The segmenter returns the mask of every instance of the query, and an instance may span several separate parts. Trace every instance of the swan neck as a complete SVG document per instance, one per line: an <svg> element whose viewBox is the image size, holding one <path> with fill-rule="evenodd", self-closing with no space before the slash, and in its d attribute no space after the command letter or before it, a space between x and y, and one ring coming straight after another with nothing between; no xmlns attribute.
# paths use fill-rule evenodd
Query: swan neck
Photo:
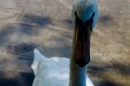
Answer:
<svg viewBox="0 0 130 86"><path fill-rule="evenodd" d="M75 47L74 48L75 44L75 33L74 31L73 38L73 39L71 51L70 64L70 79L69 86L86 86L86 74L87 66L81 67L76 64L74 60L74 55L75 57L74 53Z"/></svg>

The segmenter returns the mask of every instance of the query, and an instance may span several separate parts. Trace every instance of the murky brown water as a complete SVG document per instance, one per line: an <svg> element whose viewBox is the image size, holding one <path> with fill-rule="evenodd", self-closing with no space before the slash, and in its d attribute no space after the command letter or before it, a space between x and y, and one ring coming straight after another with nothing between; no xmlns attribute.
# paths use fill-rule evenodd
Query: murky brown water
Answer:
<svg viewBox="0 0 130 86"><path fill-rule="evenodd" d="M72 6L72 0L68 1L62 0L54 0L56 1L48 0L26 0L28 1L22 0L23 1L13 0L12 1L0 0L4 3L0 3L0 23L1 21L0 28L0 64L1 62L0 69L0 86L31 86L34 76L30 66L32 62L33 58L33 50L36 46L45 56L51 57L52 56L56 56L69 57L73 30L73 28L70 17L70 11ZM130 14L130 6L129 8L130 0L108 0L110 1L102 0L97 0L99 3L100 15L99 20L92 34L91 39L91 61L88 67L88 73L93 82L97 86L130 86L130 59L129 61L130 55Z"/></svg>

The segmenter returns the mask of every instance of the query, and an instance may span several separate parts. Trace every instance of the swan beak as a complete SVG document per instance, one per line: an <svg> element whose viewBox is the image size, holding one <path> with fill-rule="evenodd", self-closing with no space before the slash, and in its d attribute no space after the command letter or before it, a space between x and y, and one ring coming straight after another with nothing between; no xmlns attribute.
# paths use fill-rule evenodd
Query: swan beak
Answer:
<svg viewBox="0 0 130 86"><path fill-rule="evenodd" d="M92 30L90 26L91 25L83 25L82 23L78 23L77 25L76 23L75 34L75 52L74 50L75 54L75 58L74 58L76 63L81 67L83 67L89 63L90 59L90 38Z"/></svg>

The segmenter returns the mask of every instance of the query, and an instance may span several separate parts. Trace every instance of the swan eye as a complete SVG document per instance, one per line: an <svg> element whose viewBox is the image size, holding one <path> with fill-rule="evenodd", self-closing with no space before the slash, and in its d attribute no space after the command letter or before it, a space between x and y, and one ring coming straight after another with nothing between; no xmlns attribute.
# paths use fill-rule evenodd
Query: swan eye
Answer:
<svg viewBox="0 0 130 86"><path fill-rule="evenodd" d="M94 17L95 13L96 12L93 12L92 17Z"/></svg>

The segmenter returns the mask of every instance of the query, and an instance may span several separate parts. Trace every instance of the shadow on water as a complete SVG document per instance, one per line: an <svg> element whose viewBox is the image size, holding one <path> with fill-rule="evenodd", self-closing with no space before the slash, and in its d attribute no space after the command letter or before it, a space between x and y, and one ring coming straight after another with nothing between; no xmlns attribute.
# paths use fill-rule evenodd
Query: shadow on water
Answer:
<svg viewBox="0 0 130 86"><path fill-rule="evenodd" d="M0 86L32 86L32 82L34 78L34 74L33 73L29 73L19 72L18 73L17 75L14 73L17 73L16 71L0 71L0 76L1 74L0 79ZM12 76L14 77L9 77Z"/></svg>
<svg viewBox="0 0 130 86"><path fill-rule="evenodd" d="M69 19L65 19L64 22L66 22L67 25L72 26L72 21L70 17Z"/></svg>
<svg viewBox="0 0 130 86"><path fill-rule="evenodd" d="M33 51L36 46L36 44L30 43L23 43L21 38L19 37L25 36L30 37L38 35L38 31L48 24L50 24L51 21L50 21L49 17L41 17L33 15L29 16L30 15L24 15L23 20L22 18L22 23L16 23L8 24L2 28L1 27L0 34L0 46L4 47L6 48L8 53L10 53L16 57L18 59L24 60L28 60L29 64L28 62L27 66L31 67L30 63L32 63L34 56ZM15 68L11 70L15 70L13 72L7 71L0 71L0 86L32 86L32 82L34 78L34 74L33 73L29 73L17 72L18 71ZM12 37L13 34L15 36L13 37L17 40L15 41L10 42L10 41ZM17 43L18 40L21 40L20 43ZM8 77L8 75L14 76L12 77ZM14 64L18 66L18 65L14 63ZM8 61L10 61L9 59Z"/></svg>
<svg viewBox="0 0 130 86"><path fill-rule="evenodd" d="M88 66L88 69L95 71L102 72L106 71L107 68L105 67L91 66Z"/></svg>
<svg viewBox="0 0 130 86"><path fill-rule="evenodd" d="M48 57L65 57L69 58L70 56L70 46L65 45L61 47L59 47L47 48L44 46L41 47L45 50L42 50L42 54ZM61 52L61 53L60 54L60 52Z"/></svg>
<svg viewBox="0 0 130 86"><path fill-rule="evenodd" d="M0 72L0 86L32 86L32 84L34 77L34 73L30 72L31 73L25 72L18 72L17 69L18 68L14 69L7 71L9 70L1 71ZM11 46L7 46L8 52L9 53L14 54L12 55L16 55L14 57L18 58L16 59L24 60L28 60L28 63L25 64L30 67L31 67L32 62L34 57L34 48L37 46L33 44L22 43L17 45ZM14 63L14 64L18 66L17 63L18 62ZM22 64L24 63L20 63L18 64ZM12 71L13 70L15 71Z"/></svg>
<svg viewBox="0 0 130 86"><path fill-rule="evenodd" d="M102 82L98 85L95 86L123 86L118 84L117 84L110 81L105 81L104 79L104 82Z"/></svg>
<svg viewBox="0 0 130 86"><path fill-rule="evenodd" d="M70 38L72 38L70 34L66 33L62 33L58 36L54 36L47 40L51 42L58 43L53 46L53 43L51 46L51 43L49 47L48 47L44 44L39 46L42 46L42 54L48 57L55 57L53 56L60 57L65 57L69 58L70 56L71 45L70 44Z"/></svg>
<svg viewBox="0 0 130 86"><path fill-rule="evenodd" d="M6 44L7 43L8 43L9 38L12 34L14 32L14 28L13 27L9 25L9 26L4 27L0 32L0 46L2 46Z"/></svg>
<svg viewBox="0 0 130 86"><path fill-rule="evenodd" d="M31 15L24 15L24 17L22 19L22 23L16 23L8 24L0 30L0 46L4 45L9 44L10 41L9 41L13 33L13 35L17 34L16 35L15 37L19 36L17 37L26 36L34 36L38 34L39 29L44 29L41 27L45 27L46 25L51 23L51 21L49 17L41 17L33 15L29 16Z"/></svg>
<svg viewBox="0 0 130 86"><path fill-rule="evenodd" d="M113 21L113 18L111 16L107 15L102 15L104 16L100 16L98 20L99 22L103 23L109 21Z"/></svg>
<svg viewBox="0 0 130 86"><path fill-rule="evenodd" d="M32 36L38 34L38 32L35 28L37 27L32 25L26 24L14 24L13 27L15 28L15 32L18 33L20 34L18 35L23 35ZM13 34L15 34L14 32Z"/></svg>
<svg viewBox="0 0 130 86"><path fill-rule="evenodd" d="M98 65L94 66L96 65L92 66L90 66L92 65L88 66L88 69L96 72L100 72L100 73L109 71L110 69L116 72L117 70L119 74L126 75L124 76L130 75L130 67L129 69L130 65L128 64L116 62L114 62L113 65L107 66L96 66ZM102 65L103 65L103 64L102 63Z"/></svg>
<svg viewBox="0 0 130 86"><path fill-rule="evenodd" d="M129 74L130 76L130 65L123 63L125 64L121 63L116 62L115 64L114 62L113 69L120 71L118 72L122 74L130 77Z"/></svg>
<svg viewBox="0 0 130 86"><path fill-rule="evenodd" d="M71 18L67 18L69 19L65 19L63 22L63 24L67 25L67 28L64 28L69 30L72 31L73 31L74 28L72 22Z"/></svg>
<svg viewBox="0 0 130 86"><path fill-rule="evenodd" d="M34 54L33 55L34 48L37 46L35 44L31 44L27 43L29 44L26 43L22 43L17 45L12 46L8 45L10 46L7 46L8 51L14 55L18 57L16 58L28 60L33 60Z"/></svg>
<svg viewBox="0 0 130 86"><path fill-rule="evenodd" d="M100 14L97 24L101 24L102 27L106 26L105 27L111 27L109 26L116 27L114 26L118 25L116 21L115 23L113 16L111 15L106 14L102 14L101 16ZM103 28L105 29L107 28ZM108 28L110 29L112 28ZM99 27L99 29L100 29L100 28Z"/></svg>
<svg viewBox="0 0 130 86"><path fill-rule="evenodd" d="M44 26L51 23L51 21L49 17L41 17L33 15L24 15L23 19L21 20L28 23L36 24L34 25Z"/></svg>
<svg viewBox="0 0 130 86"><path fill-rule="evenodd" d="M129 69L130 65L124 63L114 62L113 65L104 66L104 64L102 64L102 66L95 65L91 66L93 65L88 66L88 73L92 74L90 75L92 76L96 78L97 78L93 83L97 86L127 86L127 85L129 86L130 84L130 83L118 83L119 80L119 82L123 80L125 81L129 81L128 80L130 76L129 77L130 73L130 67ZM114 80L115 78L116 76L116 80ZM100 81L101 78L101 83ZM110 77L109 75L110 73Z"/></svg>

